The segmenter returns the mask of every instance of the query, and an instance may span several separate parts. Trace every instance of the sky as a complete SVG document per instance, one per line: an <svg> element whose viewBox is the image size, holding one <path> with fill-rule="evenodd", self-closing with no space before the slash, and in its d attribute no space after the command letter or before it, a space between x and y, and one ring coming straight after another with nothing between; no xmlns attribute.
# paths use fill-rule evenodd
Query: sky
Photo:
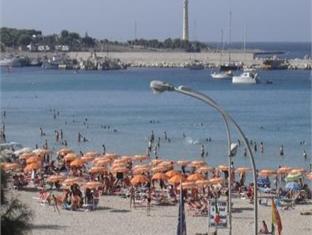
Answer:
<svg viewBox="0 0 312 235"><path fill-rule="evenodd" d="M135 30L137 38L155 39L176 38L182 38L182 22L183 0L62 0L1 0L0 25L6 27L25 28L41 30L44 34L59 33L63 28L84 35L86 31L91 36L96 38L123 41L135 39ZM221 41L221 29L224 33L224 40L229 41L229 11L232 10L232 20L231 35L232 41L242 41L245 37L247 41L311 41L311 15L312 9L310 0L189 0L189 14L190 40L196 40L208 42L213 41Z"/></svg>

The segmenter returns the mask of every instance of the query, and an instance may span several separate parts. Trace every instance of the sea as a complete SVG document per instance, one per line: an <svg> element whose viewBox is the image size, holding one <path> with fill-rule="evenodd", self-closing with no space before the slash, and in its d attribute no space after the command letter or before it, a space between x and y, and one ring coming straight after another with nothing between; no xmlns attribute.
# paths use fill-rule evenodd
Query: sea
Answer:
<svg viewBox="0 0 312 235"><path fill-rule="evenodd" d="M254 85L233 85L230 80L216 81L210 77L211 69L206 69L197 71L185 69L131 69L115 71L82 71L48 70L27 67L29 68L14 68L9 71L1 69L1 121L5 128L7 142L14 141L26 147L42 147L46 141L50 149L56 151L64 145L56 140L56 131L62 130L69 147L78 152L96 151L101 153L105 144L106 151L124 155L145 154L153 131L156 144L159 140L157 154L160 159L173 160L200 160L202 144L206 153L204 158L211 167L228 163L226 131L222 116L207 104L193 98L173 92L154 94L150 88L150 81L155 80L165 81L177 86L183 85L210 96L237 122L251 143L257 168L275 168L285 165L295 167L311 168L312 157L311 144L311 71L295 70L258 71L262 83ZM236 155L233 159L234 165L250 167L250 159L244 155L244 146L234 126L230 126L232 142L241 143ZM78 143L79 133L87 139ZM264 144L264 153L260 152L260 142ZM284 155L280 157L280 149L283 144ZM42 128L44 135L40 136L40 128ZM307 160L303 156L304 150L307 154ZM151 157L156 158L153 150ZM256 142L257 147L256 152L254 146ZM272 85L265 82L272 81Z"/></svg>

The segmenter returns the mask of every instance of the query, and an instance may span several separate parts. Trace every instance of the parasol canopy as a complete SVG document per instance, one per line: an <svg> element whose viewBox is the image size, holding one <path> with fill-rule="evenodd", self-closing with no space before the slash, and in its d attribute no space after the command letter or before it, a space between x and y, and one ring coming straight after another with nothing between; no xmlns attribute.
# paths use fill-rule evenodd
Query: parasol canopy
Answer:
<svg viewBox="0 0 312 235"><path fill-rule="evenodd" d="M93 189L97 189L97 188L102 186L102 183L101 183L97 181L89 181L91 182L87 182L84 186L86 188Z"/></svg>
<svg viewBox="0 0 312 235"><path fill-rule="evenodd" d="M301 187L299 183L295 182L289 182L285 185L285 189L293 191L300 191L301 189Z"/></svg>
<svg viewBox="0 0 312 235"><path fill-rule="evenodd" d="M185 181L185 177L184 177L181 175L175 175L169 179L168 182L173 185L176 185L180 183L181 182Z"/></svg>
<svg viewBox="0 0 312 235"><path fill-rule="evenodd" d="M137 185L147 183L149 181L147 177L143 175L136 175L130 180L132 181L130 181L132 185L137 186Z"/></svg>
<svg viewBox="0 0 312 235"><path fill-rule="evenodd" d="M165 173L169 178L170 178L174 176L175 175L180 175L182 174L178 171L174 170L171 170Z"/></svg>
<svg viewBox="0 0 312 235"><path fill-rule="evenodd" d="M159 173L161 172L154 174L152 178L152 180L161 180L165 181L168 180L169 177L164 173Z"/></svg>
<svg viewBox="0 0 312 235"><path fill-rule="evenodd" d="M187 181L193 181L194 182L198 180L202 180L205 179L204 176L198 173L193 173L195 174L190 175L187 177Z"/></svg>

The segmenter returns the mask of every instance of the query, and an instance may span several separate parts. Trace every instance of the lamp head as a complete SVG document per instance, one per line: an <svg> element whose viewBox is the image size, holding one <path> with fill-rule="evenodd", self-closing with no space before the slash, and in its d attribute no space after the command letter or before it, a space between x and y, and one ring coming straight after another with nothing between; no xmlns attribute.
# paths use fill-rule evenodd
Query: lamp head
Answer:
<svg viewBox="0 0 312 235"><path fill-rule="evenodd" d="M172 91L174 90L174 86L173 85L162 81L154 80L155 81L151 81L150 86L153 92L156 93L161 93L165 91Z"/></svg>

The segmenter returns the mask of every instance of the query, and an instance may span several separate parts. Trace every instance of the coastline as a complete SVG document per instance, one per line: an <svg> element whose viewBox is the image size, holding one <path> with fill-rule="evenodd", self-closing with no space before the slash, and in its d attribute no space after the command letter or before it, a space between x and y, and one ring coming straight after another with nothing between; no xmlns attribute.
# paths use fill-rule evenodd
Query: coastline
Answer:
<svg viewBox="0 0 312 235"><path fill-rule="evenodd" d="M222 54L218 52L214 51L196 53L194 52L181 52L163 51L152 52L143 51L141 52L96 52L96 56L99 58L108 58L111 60L117 60L124 64L128 65L128 67L146 67L169 68L176 68L188 66L195 60L201 63L205 68L214 68L219 67L220 64L224 64L229 62L229 53L226 51ZM263 69L263 63L265 58L256 57L255 54L258 51L248 51L245 53L239 50L235 50L231 52L231 62L242 64L248 67L252 66L258 69ZM12 53L2 53L2 57L14 56L24 57L28 57L32 59L45 58L43 57L51 58L57 54L53 52L16 52ZM288 69L312 69L312 59L296 58L294 59L288 59ZM57 53L72 60L85 61L90 60L91 52L68 52L64 53Z"/></svg>

